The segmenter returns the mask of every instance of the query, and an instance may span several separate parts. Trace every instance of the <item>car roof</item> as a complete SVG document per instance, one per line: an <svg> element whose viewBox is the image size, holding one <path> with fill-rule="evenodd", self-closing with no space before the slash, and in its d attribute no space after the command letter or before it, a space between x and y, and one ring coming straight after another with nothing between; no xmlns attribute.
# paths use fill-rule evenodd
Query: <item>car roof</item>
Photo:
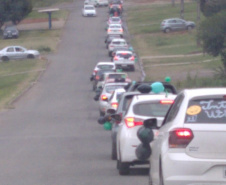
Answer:
<svg viewBox="0 0 226 185"><path fill-rule="evenodd" d="M214 95L222 95L226 96L226 88L198 88L194 89L185 89L182 91L185 95L186 96L191 99L192 98L194 97Z"/></svg>
<svg viewBox="0 0 226 185"><path fill-rule="evenodd" d="M94 5L89 5L91 4L87 5L84 5L84 7L91 7L95 8Z"/></svg>
<svg viewBox="0 0 226 185"><path fill-rule="evenodd" d="M115 54L121 53L125 53L132 54L134 53L128 50L119 50L115 52L117 53Z"/></svg>
<svg viewBox="0 0 226 185"><path fill-rule="evenodd" d="M112 43L113 42L117 41L126 42L126 40L122 38L116 38L112 39Z"/></svg>
<svg viewBox="0 0 226 185"><path fill-rule="evenodd" d="M151 85L152 84L156 82L157 81L143 81L141 82L136 82L133 84L131 83L127 90L130 91L136 91L139 86L143 84ZM173 94L177 94L177 91L175 87L171 84L167 82L161 82L166 89L170 89L171 90Z"/></svg>
<svg viewBox="0 0 226 185"><path fill-rule="evenodd" d="M112 62L110 61L108 62L99 62L95 65L97 66L98 65L114 65L112 66L116 65Z"/></svg>
<svg viewBox="0 0 226 185"><path fill-rule="evenodd" d="M133 100L134 102L147 101L155 100L168 99L175 99L176 97L176 95L163 93L155 94L156 93L152 93L148 94L140 94L134 95Z"/></svg>

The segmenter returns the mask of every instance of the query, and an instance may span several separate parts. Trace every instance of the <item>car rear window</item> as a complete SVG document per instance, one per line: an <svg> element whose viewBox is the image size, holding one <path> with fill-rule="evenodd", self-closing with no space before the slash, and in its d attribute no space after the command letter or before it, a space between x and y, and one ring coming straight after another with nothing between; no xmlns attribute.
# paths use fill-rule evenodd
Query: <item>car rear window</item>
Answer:
<svg viewBox="0 0 226 185"><path fill-rule="evenodd" d="M98 65L97 68L102 69L113 69L114 66L112 65Z"/></svg>
<svg viewBox="0 0 226 185"><path fill-rule="evenodd" d="M157 117L165 117L166 114L171 105L172 104L160 104L159 102L155 102L151 101L152 102L147 102L135 104L133 108L134 114L142 116Z"/></svg>
<svg viewBox="0 0 226 185"><path fill-rule="evenodd" d="M124 86L122 85L108 85L110 86L106 86L106 92L109 93L113 93L114 90L115 92L115 90L120 88L124 88Z"/></svg>
<svg viewBox="0 0 226 185"><path fill-rule="evenodd" d="M118 41L113 41L112 44L119 45L125 45L127 43Z"/></svg>
<svg viewBox="0 0 226 185"><path fill-rule="evenodd" d="M222 98L205 98L193 100L190 101L187 108L186 113L185 119L185 123L207 123L211 124L218 123L226 124L226 97L225 99L222 95Z"/></svg>
<svg viewBox="0 0 226 185"><path fill-rule="evenodd" d="M126 78L126 75L124 74L110 74L109 73L108 78L110 79L114 78L112 79L121 78Z"/></svg>
<svg viewBox="0 0 226 185"><path fill-rule="evenodd" d="M118 53L117 56L121 58L128 59L132 57L132 54L130 53Z"/></svg>

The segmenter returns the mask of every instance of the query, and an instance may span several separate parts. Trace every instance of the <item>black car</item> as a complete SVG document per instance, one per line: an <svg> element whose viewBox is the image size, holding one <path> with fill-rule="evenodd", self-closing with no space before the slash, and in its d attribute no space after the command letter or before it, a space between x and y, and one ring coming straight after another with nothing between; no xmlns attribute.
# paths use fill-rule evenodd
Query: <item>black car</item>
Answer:
<svg viewBox="0 0 226 185"><path fill-rule="evenodd" d="M3 37L4 39L11 38L18 38L19 36L19 32L17 28L15 27L17 26L12 25L10 26L5 26L4 30L3 31Z"/></svg>
<svg viewBox="0 0 226 185"><path fill-rule="evenodd" d="M142 84L150 86L152 84L156 82L157 81L147 81L149 82L145 81L147 82L133 82L131 83L127 86L125 88L127 92L131 92L138 91L138 87L141 87L141 85L144 85ZM160 82L162 83L164 87L166 92L174 94L177 94L177 90L176 89L173 85L168 82Z"/></svg>

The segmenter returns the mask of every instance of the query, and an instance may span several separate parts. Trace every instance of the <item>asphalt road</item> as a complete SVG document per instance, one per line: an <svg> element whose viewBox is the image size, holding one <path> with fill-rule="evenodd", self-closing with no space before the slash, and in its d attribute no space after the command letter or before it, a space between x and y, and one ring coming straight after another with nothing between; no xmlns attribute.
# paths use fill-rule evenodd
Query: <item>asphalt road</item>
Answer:
<svg viewBox="0 0 226 185"><path fill-rule="evenodd" d="M107 51L104 44L104 39L105 35L104 30L107 12L107 8L98 8L98 17L90 18L85 18L81 16L81 9L84 1L75 1L71 6L71 13L67 21L57 53L49 57L51 63L46 71L39 80L36 85L15 103L15 109L0 113L0 185L116 185L144 185L148 183L147 169L136 168L131 171L131 175L127 176L119 176L116 167L116 162L110 159L110 132L103 129L97 122L98 114L97 103L93 101L94 94L92 88L89 78L95 64L101 60L108 60ZM133 73L132 76L136 77L138 73Z"/></svg>

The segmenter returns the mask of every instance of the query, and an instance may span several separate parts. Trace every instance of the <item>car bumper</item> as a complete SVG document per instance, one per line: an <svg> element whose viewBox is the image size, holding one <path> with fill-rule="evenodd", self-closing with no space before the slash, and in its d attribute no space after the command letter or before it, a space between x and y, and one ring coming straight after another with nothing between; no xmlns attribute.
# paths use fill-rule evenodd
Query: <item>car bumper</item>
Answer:
<svg viewBox="0 0 226 185"><path fill-rule="evenodd" d="M187 185L221 185L226 184L226 159L224 160L201 159L193 158L183 153L184 154L178 153L166 153L168 154L162 156L162 166L164 181L164 185L182 185L180 184Z"/></svg>

